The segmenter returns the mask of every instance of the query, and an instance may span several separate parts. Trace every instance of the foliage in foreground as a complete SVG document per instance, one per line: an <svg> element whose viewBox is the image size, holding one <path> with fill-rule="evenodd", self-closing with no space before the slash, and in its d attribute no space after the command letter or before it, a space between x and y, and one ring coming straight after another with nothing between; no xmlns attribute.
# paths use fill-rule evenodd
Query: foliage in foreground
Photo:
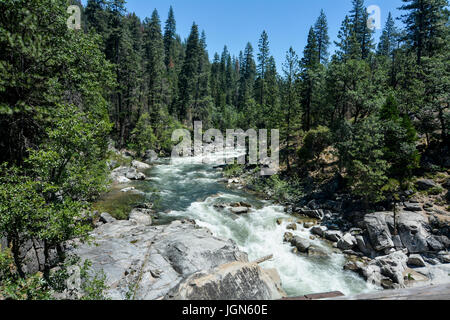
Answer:
<svg viewBox="0 0 450 320"><path fill-rule="evenodd" d="M107 278L103 272L92 272L90 261L85 261L81 264L78 258L70 258L47 278L41 272L23 277L20 276L15 264L13 256L9 248L0 248L0 299L25 300L54 300L58 294L64 293L69 298L83 300L107 300L106 291L108 288L105 283ZM69 283L74 277L78 277L81 284L78 289Z"/></svg>

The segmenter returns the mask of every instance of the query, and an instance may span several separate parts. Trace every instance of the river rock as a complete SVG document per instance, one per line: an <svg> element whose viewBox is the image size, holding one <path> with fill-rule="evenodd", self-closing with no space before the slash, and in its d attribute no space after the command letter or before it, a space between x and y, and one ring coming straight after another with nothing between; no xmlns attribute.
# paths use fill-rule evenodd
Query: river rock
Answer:
<svg viewBox="0 0 450 320"><path fill-rule="evenodd" d="M405 286L404 277L404 273L407 268L408 257L400 250L389 255L378 257L373 260L359 272L368 282L378 286L382 286L386 289L400 288Z"/></svg>
<svg viewBox="0 0 450 320"><path fill-rule="evenodd" d="M349 250L353 249L356 244L356 238L349 233L347 233L340 239L339 240L337 244L338 248L342 250Z"/></svg>
<svg viewBox="0 0 450 320"><path fill-rule="evenodd" d="M308 248L308 256L313 257L329 257L329 255L325 250L320 247L312 245Z"/></svg>
<svg viewBox="0 0 450 320"><path fill-rule="evenodd" d="M145 174L142 173L137 171L136 169L131 169L127 172L126 176L128 179L133 180L145 180L146 178Z"/></svg>
<svg viewBox="0 0 450 320"><path fill-rule="evenodd" d="M114 180L119 184L126 184L132 181L124 176L119 176Z"/></svg>
<svg viewBox="0 0 450 320"><path fill-rule="evenodd" d="M373 258L376 256L376 252L375 251L371 245L370 241L368 237L369 236L362 235L358 235L360 236L356 236L356 240L358 249L362 252L365 256Z"/></svg>
<svg viewBox="0 0 450 320"><path fill-rule="evenodd" d="M310 241L307 239L302 238L298 236L296 236L291 240L291 244L298 249L299 252L306 253L311 245Z"/></svg>
<svg viewBox="0 0 450 320"><path fill-rule="evenodd" d="M315 226L311 228L311 233L320 237L324 237L326 230L327 232L327 227L323 226Z"/></svg>
<svg viewBox="0 0 450 320"><path fill-rule="evenodd" d="M117 221L117 220L108 213L107 214L106 212L101 214L99 220L103 223L107 224L108 223L113 223Z"/></svg>
<svg viewBox="0 0 450 320"><path fill-rule="evenodd" d="M425 227L427 224L427 218L421 214L416 212L412 212L402 211L398 216L398 228L400 237L403 244L408 250L410 254L426 252L428 251L428 245L427 238L430 236Z"/></svg>
<svg viewBox="0 0 450 320"><path fill-rule="evenodd" d="M241 207L249 208L253 207L249 204L244 202L236 202L238 203L233 203L229 205L234 208Z"/></svg>
<svg viewBox="0 0 450 320"><path fill-rule="evenodd" d="M152 225L151 210L143 209L133 209L129 216L129 220L139 225L149 226Z"/></svg>
<svg viewBox="0 0 450 320"><path fill-rule="evenodd" d="M439 242L440 237L434 236L429 236L427 239L427 243L430 250L433 251L438 252L444 250L445 248L444 244L440 241Z"/></svg>
<svg viewBox="0 0 450 320"><path fill-rule="evenodd" d="M150 300L163 298L172 289L191 275L202 270L208 272L221 265L237 261L248 262L247 255L239 250L235 243L214 237L209 230L197 226L193 221L176 221L166 226L149 226L138 224L132 221L117 221L112 223L105 224L94 230L91 235L96 245L80 244L75 247L68 246L69 251L77 255L83 260L90 259L94 271L104 271L107 276L106 283L108 289L106 293L113 300L124 300L128 297L137 300ZM243 282L251 283L246 273L239 273ZM265 290L264 288L256 287L252 290ZM250 293L235 293L239 294L248 294Z"/></svg>
<svg viewBox="0 0 450 320"><path fill-rule="evenodd" d="M361 275L361 276L363 275L363 271L362 271L365 267L364 263L360 261L349 261L344 265L343 269L348 271L352 271Z"/></svg>
<svg viewBox="0 0 450 320"><path fill-rule="evenodd" d="M303 224L304 228L309 229L315 226L315 223L313 222L306 222Z"/></svg>
<svg viewBox="0 0 450 320"><path fill-rule="evenodd" d="M238 215L243 214L245 214L249 212L249 208L245 207L236 207L231 209L231 212Z"/></svg>
<svg viewBox="0 0 450 320"><path fill-rule="evenodd" d="M292 241L293 237L294 237L292 233L288 232L287 231L284 235L283 241L285 242L289 242L290 243Z"/></svg>
<svg viewBox="0 0 450 320"><path fill-rule="evenodd" d="M153 150L147 150L145 153L144 157L144 161L148 163L153 163L158 160L158 154Z"/></svg>
<svg viewBox="0 0 450 320"><path fill-rule="evenodd" d="M256 263L240 262L232 262L215 268L208 272L203 271L195 273L182 282L165 296L165 299L172 300L240 300L279 300L287 295L281 287L281 281L276 270L267 270L260 268Z"/></svg>
<svg viewBox="0 0 450 320"><path fill-rule="evenodd" d="M138 170L147 170L151 168L151 166L145 163L135 160L133 161L132 162L132 167Z"/></svg>
<svg viewBox="0 0 450 320"><path fill-rule="evenodd" d="M27 240L21 246L19 250L19 258L22 262L22 271L26 274L33 274L44 271L45 267L44 242L39 240ZM58 262L58 255L56 250L57 249L53 248L49 250L48 256L49 254L48 262L51 266L55 266Z"/></svg>
<svg viewBox="0 0 450 320"><path fill-rule="evenodd" d="M450 264L450 254L442 254L444 255L439 255L438 257L441 262L441 263L446 264Z"/></svg>
<svg viewBox="0 0 450 320"><path fill-rule="evenodd" d="M297 229L297 225L296 223L292 223L287 226L287 230L291 230L296 231Z"/></svg>
<svg viewBox="0 0 450 320"><path fill-rule="evenodd" d="M328 240L336 243L342 238L343 234L341 231L328 230L324 232L324 237Z"/></svg>
<svg viewBox="0 0 450 320"><path fill-rule="evenodd" d="M377 251L382 251L393 248L394 244L391 238L391 234L387 225L386 220L387 213L383 212L374 213L365 215L364 220L364 224L368 233L371 244L373 248Z"/></svg>
<svg viewBox="0 0 450 320"><path fill-rule="evenodd" d="M307 207L313 210L317 210L320 209L320 204L318 204L316 200L311 200L307 205Z"/></svg>
<svg viewBox="0 0 450 320"><path fill-rule="evenodd" d="M409 256L407 263L408 266L417 267L425 267L426 265L426 264L422 257L418 254L413 254Z"/></svg>
<svg viewBox="0 0 450 320"><path fill-rule="evenodd" d="M324 211L320 209L318 210L309 210L301 209L300 212L302 214L315 219L322 220L323 220L324 216L325 216Z"/></svg>
<svg viewBox="0 0 450 320"><path fill-rule="evenodd" d="M129 180L145 180L146 176L142 173L138 172L136 168L131 168L123 166L120 167L112 171L110 175L113 180L114 181L118 183L124 183L129 182ZM128 180L123 179L124 177L128 179Z"/></svg>
<svg viewBox="0 0 450 320"><path fill-rule="evenodd" d="M129 188L125 188L121 190L122 193L126 193L131 192L136 190L136 188L134 187L127 187Z"/></svg>

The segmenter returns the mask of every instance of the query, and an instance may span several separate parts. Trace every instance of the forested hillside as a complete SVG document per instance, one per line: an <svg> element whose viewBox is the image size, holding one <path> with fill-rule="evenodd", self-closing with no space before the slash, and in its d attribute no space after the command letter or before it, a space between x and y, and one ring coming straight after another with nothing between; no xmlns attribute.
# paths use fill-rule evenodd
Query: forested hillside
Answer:
<svg viewBox="0 0 450 320"><path fill-rule="evenodd" d="M292 37L301 32L309 35L305 48L288 48L282 70L278 70L270 49L270 30L262 30L258 43L249 43L238 53L231 53L225 45L222 53L208 54L208 32L194 22L187 40L177 34L176 7L163 16L155 10L151 16L142 20L135 14L127 12L125 0L88 0L85 8L78 1L56 0L1 0L0 5L0 238L5 237L12 252L0 255L0 278L10 274L11 280L3 281L0 288L33 297L28 288L49 289L54 253L63 255L60 246L64 241L86 235L89 228L85 215L91 204L106 188L108 171L106 160L109 139L113 140L117 149L129 148L142 157L147 150L155 150L162 155L169 155L172 147L171 134L177 128L193 129L193 121L201 120L205 128L279 129L281 134L283 179L303 178L332 164L346 180L353 197L363 200L366 208L388 196L411 188L412 177L448 170L450 163L450 37L448 0L404 0L401 19L404 27L389 13L380 39L374 39L374 32L370 29L364 0L352 0L353 8L342 22L337 39L330 39L328 29L339 26L328 26L325 7L309 30L294 30ZM44 251L43 276L26 282L19 248L29 241L39 241ZM82 30L67 29L67 6L74 3L82 6ZM337 50L331 53L330 47L334 40Z"/></svg>

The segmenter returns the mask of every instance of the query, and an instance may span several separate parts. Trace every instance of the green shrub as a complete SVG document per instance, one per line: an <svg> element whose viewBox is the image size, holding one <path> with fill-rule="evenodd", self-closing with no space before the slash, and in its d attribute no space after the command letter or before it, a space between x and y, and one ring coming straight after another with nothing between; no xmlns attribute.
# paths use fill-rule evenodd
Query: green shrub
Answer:
<svg viewBox="0 0 450 320"><path fill-rule="evenodd" d="M317 161L321 154L325 149L331 145L332 141L332 135L330 129L326 127L320 126L316 129L310 130L306 135L303 141L303 145L298 151L299 160L303 163L306 163L312 160L316 160Z"/></svg>
<svg viewBox="0 0 450 320"><path fill-rule="evenodd" d="M244 166L242 165L237 164L227 165L223 172L224 176L228 178L237 177L243 174L244 172Z"/></svg>
<svg viewBox="0 0 450 320"><path fill-rule="evenodd" d="M27 300L51 300L51 292L41 272L24 278L19 275L11 250L9 248L3 249L0 246L0 299Z"/></svg>

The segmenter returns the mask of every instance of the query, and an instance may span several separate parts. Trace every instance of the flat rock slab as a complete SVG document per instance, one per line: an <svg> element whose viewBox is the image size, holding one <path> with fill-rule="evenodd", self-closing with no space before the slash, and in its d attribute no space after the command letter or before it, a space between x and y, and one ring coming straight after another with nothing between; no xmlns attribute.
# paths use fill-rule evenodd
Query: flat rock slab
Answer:
<svg viewBox="0 0 450 320"><path fill-rule="evenodd" d="M99 272L103 270L107 277L106 284L109 288L107 295L114 300L124 300L128 298L136 300L149 300L162 298L173 288L193 273L203 270L209 271L223 264L239 261L248 262L247 255L239 250L234 242L214 237L209 230L198 227L195 223L188 221L176 221L167 226L148 226L137 221L116 221L101 226L92 233L95 245L82 244L71 250L83 260L90 260L95 271Z"/></svg>

